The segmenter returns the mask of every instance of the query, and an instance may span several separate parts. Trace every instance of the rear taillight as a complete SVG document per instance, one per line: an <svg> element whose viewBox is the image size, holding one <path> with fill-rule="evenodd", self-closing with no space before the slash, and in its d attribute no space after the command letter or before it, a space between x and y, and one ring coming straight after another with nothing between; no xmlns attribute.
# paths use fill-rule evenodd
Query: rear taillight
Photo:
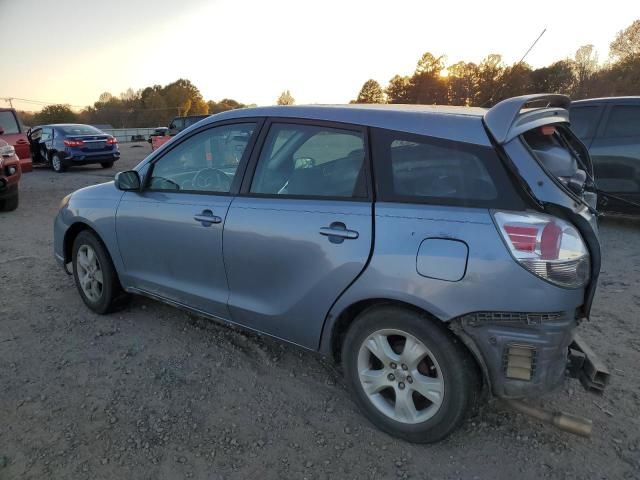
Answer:
<svg viewBox="0 0 640 480"><path fill-rule="evenodd" d="M84 141L80 140L64 140L64 145L70 147L78 147L84 145Z"/></svg>
<svg viewBox="0 0 640 480"><path fill-rule="evenodd" d="M577 229L567 222L558 218L543 214L506 212L495 212L493 216L497 226L504 239L506 244L512 255L521 265L532 273L556 285L568 288L580 288L588 282L590 274L590 257L586 246Z"/></svg>
<svg viewBox="0 0 640 480"><path fill-rule="evenodd" d="M115 137L111 137L107 139L106 142L107 145L114 145L118 143L117 139Z"/></svg>

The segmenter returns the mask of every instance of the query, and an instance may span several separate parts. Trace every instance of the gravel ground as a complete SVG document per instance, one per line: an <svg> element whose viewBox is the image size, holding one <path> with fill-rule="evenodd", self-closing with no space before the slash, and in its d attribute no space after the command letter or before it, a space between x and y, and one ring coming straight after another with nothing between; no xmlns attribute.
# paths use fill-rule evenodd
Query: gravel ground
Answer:
<svg viewBox="0 0 640 480"><path fill-rule="evenodd" d="M603 271L591 321L581 327L582 334L613 370L611 386L603 396L587 395L576 381L568 381L562 389L534 403L592 418L595 430L591 439L574 437L507 410L492 400L447 440L435 445L412 445L394 439L376 430L359 414L333 364L313 353L206 321L145 298L133 298L125 310L108 316L95 316L83 305L71 278L56 266L52 252L52 222L62 196L80 187L112 179L113 171L90 166L59 174L40 168L22 178L20 207L16 212L0 215L0 479L27 478L93 479L116 478L154 479L169 478L391 478L470 479L519 478L600 479L640 478L640 334L640 222L602 221ZM149 152L148 145L123 144L119 170L132 166Z"/></svg>

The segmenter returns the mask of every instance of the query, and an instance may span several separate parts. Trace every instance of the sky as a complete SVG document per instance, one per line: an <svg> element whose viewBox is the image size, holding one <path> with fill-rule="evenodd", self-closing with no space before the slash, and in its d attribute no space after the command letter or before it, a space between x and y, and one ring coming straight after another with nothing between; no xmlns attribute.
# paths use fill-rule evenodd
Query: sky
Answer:
<svg viewBox="0 0 640 480"><path fill-rule="evenodd" d="M449 65L461 60L478 62L489 53L501 53L506 63L517 62L545 27L546 32L525 60L535 68L572 56L580 45L594 44L602 61L607 61L609 44L615 34L640 17L639 0L554 0L531 2L492 0L473 1L355 0L182 0L0 0L0 106L6 105L5 96L83 107L94 103L103 91L117 95L130 87L136 90L154 84L167 84L179 78L188 78L198 87L206 100L235 99L243 103L274 104L281 91L289 89L298 103L345 103L356 97L361 85L371 77L385 86L393 74L411 75L422 53L445 54ZM14 108L37 111L40 105L14 100Z"/></svg>

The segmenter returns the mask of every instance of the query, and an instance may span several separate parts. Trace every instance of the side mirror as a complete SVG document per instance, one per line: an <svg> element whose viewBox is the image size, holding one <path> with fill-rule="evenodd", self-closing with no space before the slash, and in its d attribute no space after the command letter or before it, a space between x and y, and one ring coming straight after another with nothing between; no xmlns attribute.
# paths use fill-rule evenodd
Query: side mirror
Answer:
<svg viewBox="0 0 640 480"><path fill-rule="evenodd" d="M148 138L147 142L150 144L152 144L152 138Z"/></svg>
<svg viewBox="0 0 640 480"><path fill-rule="evenodd" d="M120 172L115 175L115 184L118 189L124 191L133 191L140 190L141 185L141 181L138 172L134 170Z"/></svg>
<svg viewBox="0 0 640 480"><path fill-rule="evenodd" d="M3 135L5 133L4 129L2 125L0 125L0 135Z"/></svg>

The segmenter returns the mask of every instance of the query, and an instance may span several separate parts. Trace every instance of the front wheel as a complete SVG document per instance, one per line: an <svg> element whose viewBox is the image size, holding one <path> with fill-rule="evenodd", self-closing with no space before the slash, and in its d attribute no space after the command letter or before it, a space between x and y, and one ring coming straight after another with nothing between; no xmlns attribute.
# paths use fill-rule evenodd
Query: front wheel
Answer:
<svg viewBox="0 0 640 480"><path fill-rule="evenodd" d="M110 162L103 162L100 164L103 169L109 169L113 167L114 163L113 161L108 161Z"/></svg>
<svg viewBox="0 0 640 480"><path fill-rule="evenodd" d="M17 191L15 194L9 197L4 200L0 200L0 211L4 211L6 212L13 211L17 209L19 204L19 195Z"/></svg>
<svg viewBox="0 0 640 480"><path fill-rule="evenodd" d="M106 249L100 240L92 233L88 231L81 231L74 241L72 255L73 274L77 288L84 303L93 311L100 314L108 313L116 309L123 294L116 272Z"/></svg>
<svg viewBox="0 0 640 480"><path fill-rule="evenodd" d="M452 334L429 318L414 311L393 306L380 306L366 310L356 318L345 336L342 351L342 358L346 379L360 408L373 424L387 433L411 442L428 443L443 439L459 426L474 403L478 391L479 381L476 366L473 359Z"/></svg>

